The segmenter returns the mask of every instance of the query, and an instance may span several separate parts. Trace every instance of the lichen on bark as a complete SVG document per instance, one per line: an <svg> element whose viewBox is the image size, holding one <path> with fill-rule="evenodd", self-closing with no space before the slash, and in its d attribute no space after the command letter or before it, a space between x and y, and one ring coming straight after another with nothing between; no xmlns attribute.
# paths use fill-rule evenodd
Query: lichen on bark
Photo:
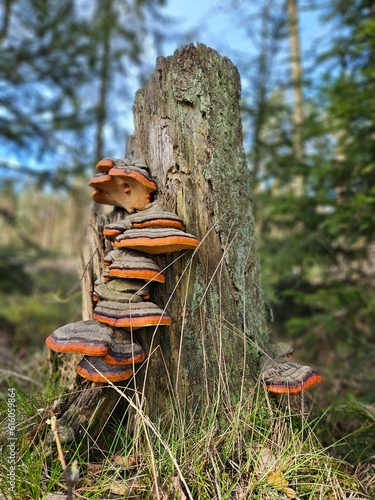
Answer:
<svg viewBox="0 0 375 500"><path fill-rule="evenodd" d="M225 363L227 372L232 373L229 385L234 391L245 359L243 334L263 348L267 340L263 300L261 292L259 259L256 245L249 172L244 151L239 103L240 95L240 78L237 70L229 60L206 46L185 46L171 57L158 59L155 72L143 89L137 92L134 109L136 145L141 155L146 161L158 185L158 198L168 210L176 211L185 221L188 230L203 241L190 264L188 256L180 259L167 269L167 285L156 292L156 300L166 303L170 296L177 276L184 276L168 305L168 312L174 320L173 326L156 332L152 345L145 332L141 339L151 348L159 344L164 356L153 355L152 366L163 364L174 387L177 379L183 388L174 395L185 399L193 394L198 397L201 388L206 387L206 396L212 392L221 364ZM161 393L169 392L153 382L150 369L146 389L147 397L151 406L163 407ZM246 368L250 376L254 374L256 357L251 349L246 354ZM169 265L173 257L162 257L162 264ZM188 264L190 272L183 272Z"/></svg>

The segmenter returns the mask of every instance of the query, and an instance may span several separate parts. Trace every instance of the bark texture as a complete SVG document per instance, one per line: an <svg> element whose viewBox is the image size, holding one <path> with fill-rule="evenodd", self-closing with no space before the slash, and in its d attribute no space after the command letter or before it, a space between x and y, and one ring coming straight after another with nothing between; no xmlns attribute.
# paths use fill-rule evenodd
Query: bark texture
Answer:
<svg viewBox="0 0 375 500"><path fill-rule="evenodd" d="M158 186L157 198L167 210L176 212L186 223L187 231L197 236L202 242L195 255L188 254L176 260L177 255L161 256L158 263L166 269L166 284L156 286L154 302L165 306L174 323L169 327L159 328L154 335L148 331L141 331L141 343L149 354L146 379L143 387L139 376L136 382L144 394L151 413L165 407L165 397L171 396L192 409L196 402L211 401L220 385L227 388L234 395L239 392L244 368L248 385L252 374L256 376L256 350L249 349L248 338L263 347L266 341L266 331L260 282L260 268L255 240L249 172L244 151L239 103L240 95L240 78L237 70L229 60L206 46L185 46L171 57L158 59L156 70L144 88L137 92L134 109L136 147L140 155L146 162Z"/></svg>
<svg viewBox="0 0 375 500"><path fill-rule="evenodd" d="M165 269L166 284L153 283L151 300L166 310L173 320L170 327L146 328L134 332L134 337L144 348L148 357L132 382L131 395L135 389L139 396L137 403L153 418L167 415L171 402L184 409L184 415L192 414L197 406L208 405L225 395L232 400L257 377L258 346L263 348L267 341L263 301L260 285L260 268L255 240L249 172L244 152L239 103L240 95L240 78L237 70L230 61L204 45L188 45L170 57L158 59L155 72L143 89L137 92L134 108L135 134L131 149L146 162L158 186L156 198L165 208L178 214L184 221L188 232L198 237L202 241L197 251L156 256L157 263ZM116 391L85 382L83 394L75 395L64 405L67 410L60 421L75 431L86 428L90 420L90 435L95 438L100 432L104 422L119 399ZM105 242L101 236L102 219L95 219L91 228L92 257L84 270L84 319L91 318L90 284L100 271ZM110 220L121 217L121 210L110 215Z"/></svg>

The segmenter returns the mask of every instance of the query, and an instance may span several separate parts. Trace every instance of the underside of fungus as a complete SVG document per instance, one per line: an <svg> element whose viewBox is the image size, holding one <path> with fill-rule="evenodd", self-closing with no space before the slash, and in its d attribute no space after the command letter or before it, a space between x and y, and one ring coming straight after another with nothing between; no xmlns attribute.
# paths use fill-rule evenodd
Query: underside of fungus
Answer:
<svg viewBox="0 0 375 500"><path fill-rule="evenodd" d="M151 193L156 190L156 184L152 179L145 163L139 160L133 162L127 159L119 159L105 158L97 164L98 173L89 181L89 186L94 188L92 195L93 199L98 203L113 205L126 209L128 213L132 213L136 210L144 210L151 201Z"/></svg>

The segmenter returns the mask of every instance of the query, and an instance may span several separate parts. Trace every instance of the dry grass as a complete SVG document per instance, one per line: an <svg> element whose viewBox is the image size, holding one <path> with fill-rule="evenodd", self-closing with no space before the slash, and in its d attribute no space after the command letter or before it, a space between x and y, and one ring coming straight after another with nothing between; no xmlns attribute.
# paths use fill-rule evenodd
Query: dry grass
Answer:
<svg viewBox="0 0 375 500"><path fill-rule="evenodd" d="M364 464L352 472L345 463L329 456L329 450L321 448L314 431L317 422L310 422L307 414L296 412L288 399L278 403L268 398L260 382L252 389L247 398L233 405L227 401L224 388L221 400L210 408L188 420L180 415L175 406L171 404L168 421L164 418L153 423L139 404L141 398L130 398L121 387L113 386L120 398L125 398L131 407L132 423L124 416L123 421L109 422L106 431L112 436L110 442L100 445L92 440L89 455L80 453L78 444L63 444L68 462L78 459L82 476L75 490L76 498L90 498L189 499L281 499L288 498L309 499L371 499L374 492L373 467ZM18 411L17 444L18 450L17 475L19 489L15 497L3 490L7 498L46 499L51 491L64 492L66 487L55 449L51 442L39 440L47 419L54 412L53 399L47 404L39 399L18 396ZM4 452L0 475L5 477L7 465ZM89 432L84 439L90 440ZM2 488L7 486L2 480Z"/></svg>
<svg viewBox="0 0 375 500"><path fill-rule="evenodd" d="M167 410L160 418L151 420L145 408L143 395L135 392L131 398L124 387L110 384L117 393L120 401L127 403L129 410L120 420L108 419L100 437L93 439L88 428L82 443L63 443L67 463L78 460L81 478L75 489L77 499L131 498L159 500L175 499L266 500L292 498L303 500L324 499L332 500L373 498L374 486L370 467L363 465L353 472L345 462L330 456L330 450L321 446L314 434L318 421L310 421L305 393L299 398L278 400L270 399L261 382L248 384L243 376L238 400L234 402L229 388L228 371L219 352L217 389L211 404L187 418L181 406L175 404L177 397L171 386L170 400ZM6 497L12 499L45 499L53 492L65 492L66 486L54 443L46 437L47 421L56 410L58 404L55 400L57 388L47 376L47 363L39 365L38 371L28 369L27 376L33 379L38 390L38 396L26 396L24 390L17 391L17 465L17 494L9 491L7 452L7 409L4 404L1 417L3 454L0 464L1 488ZM70 370L61 374L60 382L70 380ZM251 342L233 326L232 331L243 336L244 342ZM13 388L19 384L14 378L8 382ZM217 344L221 345L221 332L219 328ZM80 452L88 443L89 452ZM225 318L220 318L220 325L225 325ZM249 345L249 350L254 351L255 345Z"/></svg>

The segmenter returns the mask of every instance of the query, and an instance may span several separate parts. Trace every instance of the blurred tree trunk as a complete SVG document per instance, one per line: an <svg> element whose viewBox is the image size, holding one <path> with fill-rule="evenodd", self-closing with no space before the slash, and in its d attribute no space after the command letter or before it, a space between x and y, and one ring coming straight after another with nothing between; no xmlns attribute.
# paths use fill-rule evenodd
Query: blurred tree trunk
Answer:
<svg viewBox="0 0 375 500"><path fill-rule="evenodd" d="M257 88L256 86L257 98L255 104L257 107L255 114L253 149L253 176L254 180L257 180L260 168L262 155L261 146L261 135L265 121L267 102L267 85L269 70L270 54L267 49L268 37L268 28L270 19L269 12L269 5L267 2L262 11L261 47L259 54L257 77Z"/></svg>
<svg viewBox="0 0 375 500"><path fill-rule="evenodd" d="M2 20L0 27L0 43L4 40L7 34L9 27L12 6L13 0L5 0L4 3L3 9Z"/></svg>
<svg viewBox="0 0 375 500"><path fill-rule="evenodd" d="M110 69L111 45L111 34L113 21L112 4L112 0L106 0L103 2L98 2L97 7L98 14L97 18L102 19L101 33L99 35L102 39L102 54L99 85L99 97L97 111L97 122L95 156L98 162L103 156L104 132L104 127L107 116L107 105L108 83L110 76L109 67Z"/></svg>
<svg viewBox="0 0 375 500"><path fill-rule="evenodd" d="M264 137L265 127L270 116L273 116L274 112L271 108L269 93L270 83L274 69L276 56L280 49L280 35L285 19L284 14L280 15L276 14L272 0L264 3L261 12L260 46L256 62L257 69L253 71L254 87L251 91L254 95L253 122L252 127L254 131L251 150L252 160L252 178L257 181L261 173L262 163L265 157L264 142Z"/></svg>
<svg viewBox="0 0 375 500"><path fill-rule="evenodd" d="M263 300L260 285L260 268L254 233L250 178L242 143L242 129L239 105L240 81L238 71L229 60L203 45L184 47L171 57L158 59L156 70L147 83L137 94L134 108L135 128L135 150L146 162L158 186L157 199L166 209L177 213L186 223L187 231L202 240L197 253L162 255L155 257L165 270L166 284L154 284L153 301L165 308L172 319L172 326L137 330L133 335L145 348L148 358L132 381L142 410L154 418L170 414L171 402L183 409L183 415L192 414L197 407L221 402L230 404L246 394L257 375L258 346L264 347L267 341ZM90 420L90 435L95 438L118 397L114 390L109 397L106 389L92 383L88 388L89 400L81 394L68 404L70 421L75 429ZM96 244L95 257L86 268L91 275L86 281L86 286L95 273L93 266L99 267L103 249L98 223L93 222Z"/></svg>
<svg viewBox="0 0 375 500"><path fill-rule="evenodd" d="M287 0L287 7L289 23L289 31L291 71L292 78L293 98L293 116L294 132L293 143L294 155L298 163L303 161L304 155L304 150L302 133L303 121L303 102L302 79L302 71L300 49L300 42L298 16L297 0ZM294 194L302 196L304 188L303 176L297 175L293 183Z"/></svg>

